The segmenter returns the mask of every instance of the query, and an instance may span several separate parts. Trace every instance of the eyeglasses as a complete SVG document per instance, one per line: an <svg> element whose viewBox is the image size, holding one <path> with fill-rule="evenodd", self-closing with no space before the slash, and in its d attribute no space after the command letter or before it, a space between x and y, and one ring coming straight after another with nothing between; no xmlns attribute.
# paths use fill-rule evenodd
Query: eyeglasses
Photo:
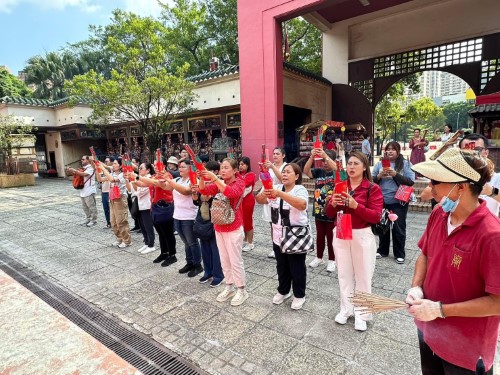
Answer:
<svg viewBox="0 0 500 375"><path fill-rule="evenodd" d="M430 182L431 185L435 186L440 184L442 182L434 180L431 179Z"/></svg>
<svg viewBox="0 0 500 375"><path fill-rule="evenodd" d="M486 149L483 147L475 147L473 150L479 153L480 153L484 150Z"/></svg>

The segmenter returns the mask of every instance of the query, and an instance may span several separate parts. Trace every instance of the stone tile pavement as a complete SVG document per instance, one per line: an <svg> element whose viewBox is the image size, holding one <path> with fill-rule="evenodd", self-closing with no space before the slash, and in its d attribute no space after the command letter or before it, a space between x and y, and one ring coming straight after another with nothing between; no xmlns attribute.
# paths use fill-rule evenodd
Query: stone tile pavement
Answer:
<svg viewBox="0 0 500 375"><path fill-rule="evenodd" d="M166 269L152 263L158 252L142 256L135 251L142 245L140 234L133 234L133 245L123 250L110 246L115 237L105 226L99 196L98 207L99 218L97 226L90 228L80 226L83 216L79 195L67 180L37 179L37 186L0 190L0 250L55 280L82 297L192 361L210 373L234 375L241 374L420 374L416 329L410 316L404 311L378 314L365 332L355 331L351 320L343 327L333 321L339 306L337 275L326 272L325 265L309 271L305 305L302 311L290 310L290 300L278 306L272 304L271 300L276 291L277 281L274 260L266 258L271 248L269 226L260 219L260 206L255 206L255 250L244 255L250 297L244 305L236 307L216 302L215 297L220 290L181 275L176 271L185 264L182 260L184 249L178 240L178 262ZM418 252L416 244L426 225L427 214L409 213L406 264L398 266L392 257L377 260L372 292L394 298L404 299L405 291L409 286ZM307 263L314 257L308 256Z"/></svg>

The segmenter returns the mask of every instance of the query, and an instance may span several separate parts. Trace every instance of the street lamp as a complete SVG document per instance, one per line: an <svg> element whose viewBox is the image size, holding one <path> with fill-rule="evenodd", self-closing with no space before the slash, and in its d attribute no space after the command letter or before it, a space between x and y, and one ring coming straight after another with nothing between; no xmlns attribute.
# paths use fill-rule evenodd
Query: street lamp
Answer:
<svg viewBox="0 0 500 375"><path fill-rule="evenodd" d="M459 128L459 124L460 112L458 112L457 119L457 128L456 126L457 130L457 132Z"/></svg>
<svg viewBox="0 0 500 375"><path fill-rule="evenodd" d="M404 122L403 139L403 150L406 150L406 146L407 130L406 128L407 124L405 121L405 115L400 115L400 120L403 124Z"/></svg>

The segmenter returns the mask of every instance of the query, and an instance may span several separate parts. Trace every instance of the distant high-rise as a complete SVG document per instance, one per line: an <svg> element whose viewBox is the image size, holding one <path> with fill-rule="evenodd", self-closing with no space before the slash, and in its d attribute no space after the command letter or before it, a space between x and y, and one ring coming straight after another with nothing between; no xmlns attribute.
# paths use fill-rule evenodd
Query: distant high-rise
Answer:
<svg viewBox="0 0 500 375"><path fill-rule="evenodd" d="M421 96L433 98L452 95L465 93L468 87L468 84L460 78L450 73L439 71L424 71L420 78L421 88Z"/></svg>

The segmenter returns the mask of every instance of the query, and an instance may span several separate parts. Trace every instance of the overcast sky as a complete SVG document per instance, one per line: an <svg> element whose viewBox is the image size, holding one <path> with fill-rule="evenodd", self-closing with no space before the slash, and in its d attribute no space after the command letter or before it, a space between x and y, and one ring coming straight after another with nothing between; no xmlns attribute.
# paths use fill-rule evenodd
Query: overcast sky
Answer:
<svg viewBox="0 0 500 375"><path fill-rule="evenodd" d="M104 25L108 23L113 9L118 8L134 12L141 15L159 15L160 8L156 0L0 0L0 33L2 40L0 51L0 65L7 65L14 75L24 67L28 58L48 52L57 50L69 43L77 42L88 38L88 25ZM163 0L164 4L172 0Z"/></svg>

